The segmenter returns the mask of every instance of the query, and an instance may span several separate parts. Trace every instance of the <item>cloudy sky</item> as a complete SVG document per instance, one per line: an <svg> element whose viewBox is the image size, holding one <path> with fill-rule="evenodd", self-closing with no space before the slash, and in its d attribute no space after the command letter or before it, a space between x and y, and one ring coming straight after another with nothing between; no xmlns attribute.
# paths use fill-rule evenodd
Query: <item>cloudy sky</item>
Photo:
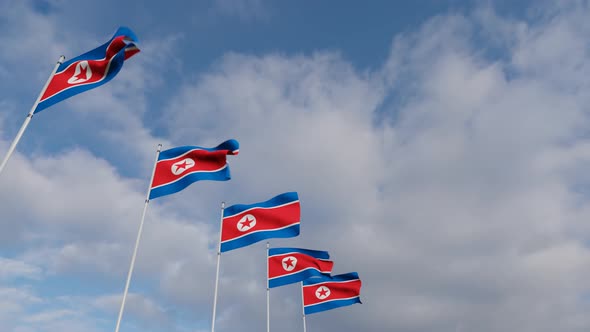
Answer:
<svg viewBox="0 0 590 332"><path fill-rule="evenodd" d="M177 194L151 200L121 331L206 331L210 329L220 204L255 203L287 191L298 191L302 207L301 236L271 241L272 247L290 246L329 251L335 263L334 273L358 272L363 282L362 304L307 316L308 331L493 332L573 332L590 330L590 111L590 2L586 1L470 1L448 0L392 1L281 1L247 0L186 1L134 1L0 0L0 153L3 157L59 56L74 57L107 41L120 25L131 27L139 37L142 52L128 61L112 82L58 104L36 115L0 178L0 332L113 332L158 142L169 148L181 145L214 146L230 137L240 141L240 155L230 157L232 181L196 183ZM263 331L266 311L264 243L223 254L216 331ZM271 290L271 330L290 332L302 330L300 289L295 284Z"/></svg>

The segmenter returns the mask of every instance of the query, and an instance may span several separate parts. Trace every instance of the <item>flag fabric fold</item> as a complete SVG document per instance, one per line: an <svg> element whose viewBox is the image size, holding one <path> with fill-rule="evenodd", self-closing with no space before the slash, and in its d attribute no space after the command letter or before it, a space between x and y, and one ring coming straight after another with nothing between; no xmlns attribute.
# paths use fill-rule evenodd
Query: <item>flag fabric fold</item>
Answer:
<svg viewBox="0 0 590 332"><path fill-rule="evenodd" d="M150 187L150 192L149 199L155 198L175 193L184 189L194 182L202 180L225 181L231 179L229 166L226 159L227 155L237 155L239 152L239 145L238 141L232 139L222 143L214 148L206 148L195 146L182 146L163 151L159 154L154 173L154 177Z"/></svg>
<svg viewBox="0 0 590 332"><path fill-rule="evenodd" d="M333 262L329 260L329 253L324 251L296 248L270 248L268 254L268 287L272 288L302 281L311 277L324 275L328 275L332 272Z"/></svg>
<svg viewBox="0 0 590 332"><path fill-rule="evenodd" d="M300 231L300 206L298 196L296 192L288 192L279 195L267 201L248 205L244 204L233 205L225 209L223 213L223 219L221 229L221 252L225 252L247 246L265 239L274 238L286 238L298 236Z"/></svg>
<svg viewBox="0 0 590 332"><path fill-rule="evenodd" d="M75 95L99 86L108 82L120 71L125 61L140 51L135 44L138 40L135 34L127 27L120 27L109 41L99 47L63 63L59 65L56 72L51 78L36 107L33 113L37 113L57 103Z"/></svg>
<svg viewBox="0 0 590 332"><path fill-rule="evenodd" d="M358 303L362 303L360 299L361 280L356 272L343 274L330 277L328 276L315 277L307 279L302 282L302 291L304 310L305 315L316 313Z"/></svg>

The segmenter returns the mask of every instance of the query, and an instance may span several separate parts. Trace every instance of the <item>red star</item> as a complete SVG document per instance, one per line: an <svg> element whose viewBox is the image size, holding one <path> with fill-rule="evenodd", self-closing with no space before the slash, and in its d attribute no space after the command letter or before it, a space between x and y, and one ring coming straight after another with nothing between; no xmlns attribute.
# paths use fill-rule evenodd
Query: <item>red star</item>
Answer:
<svg viewBox="0 0 590 332"><path fill-rule="evenodd" d="M87 80L87 67L85 68L84 69L81 65L80 68L80 73L77 75L75 75L77 80Z"/></svg>
<svg viewBox="0 0 590 332"><path fill-rule="evenodd" d="M183 170L187 168L187 161L185 160L184 159L183 163L179 164L176 165L177 169L177 171L179 171Z"/></svg>
<svg viewBox="0 0 590 332"><path fill-rule="evenodd" d="M318 295L323 298L323 297L327 297L326 296L328 292L329 291L325 288L320 288L318 291Z"/></svg>
<svg viewBox="0 0 590 332"><path fill-rule="evenodd" d="M242 228L249 228L250 226L254 221L252 218L251 220L248 216L248 218L240 223Z"/></svg>
<svg viewBox="0 0 590 332"><path fill-rule="evenodd" d="M288 257L284 262L286 266L286 267L290 267L294 266L294 260L290 257Z"/></svg>

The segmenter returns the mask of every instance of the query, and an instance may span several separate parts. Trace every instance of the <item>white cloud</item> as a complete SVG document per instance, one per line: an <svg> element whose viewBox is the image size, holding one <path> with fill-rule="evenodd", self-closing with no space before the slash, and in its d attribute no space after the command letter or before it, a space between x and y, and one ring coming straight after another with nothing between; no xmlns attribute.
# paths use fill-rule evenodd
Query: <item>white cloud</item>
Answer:
<svg viewBox="0 0 590 332"><path fill-rule="evenodd" d="M0 279L10 279L22 277L32 279L36 279L40 278L42 271L38 266L32 265L25 262L19 260L11 259L0 257Z"/></svg>
<svg viewBox="0 0 590 332"><path fill-rule="evenodd" d="M144 296L130 292L127 297L125 308L124 317L138 321L140 325L147 327L153 324L157 324L165 326L170 324L164 308L160 306L152 300ZM92 300L92 305L99 309L114 315L118 315L121 302L122 295L105 295Z"/></svg>
<svg viewBox="0 0 590 332"><path fill-rule="evenodd" d="M229 55L211 73L184 91L171 108L174 113L168 126L178 129L176 140L221 138L227 132L242 142L241 154L232 165L241 196L232 190L231 197L250 197L248 203L281 190L299 190L304 216L299 244L332 251L339 273L357 269L365 282L363 290L365 305L339 313L329 313L316 320L321 326L334 328L433 330L452 329L460 322L465 329L485 331L575 329L583 323L578 317L587 306L580 297L590 285L584 281L588 232L573 234L587 215L571 185L578 182L566 168L548 166L556 150L574 152L565 146L580 143L578 131L587 126L583 101L588 97L578 87L587 83L587 76L577 73L573 82L562 80L562 72L543 68L561 68L559 62L584 70L588 57L578 51L583 33L568 26L577 22L584 7L560 12L547 24L544 20L524 28L521 22L493 19L480 23L503 25L484 28L470 17L442 16L431 20L418 31L397 37L383 72L373 74L357 73L335 55L319 54L312 57L265 56L261 58ZM510 55L507 61L479 52L472 39L478 29L520 31L523 36L500 43ZM245 292L251 272L236 261L228 274L244 277L242 292L232 286L232 295L261 299ZM183 126L190 118L211 119L196 133ZM551 293L554 300L532 309L529 303L539 303L541 292ZM241 316L259 317L260 309L251 309ZM392 94L396 104L381 103ZM561 58L560 52L572 48L572 54ZM554 56L541 50L555 46Z"/></svg>
<svg viewBox="0 0 590 332"><path fill-rule="evenodd" d="M5 331L11 331L20 323L14 318L21 317L24 312L26 312L28 306L34 305L40 303L42 300L28 289L24 287L18 288L10 288L0 287L0 328Z"/></svg>

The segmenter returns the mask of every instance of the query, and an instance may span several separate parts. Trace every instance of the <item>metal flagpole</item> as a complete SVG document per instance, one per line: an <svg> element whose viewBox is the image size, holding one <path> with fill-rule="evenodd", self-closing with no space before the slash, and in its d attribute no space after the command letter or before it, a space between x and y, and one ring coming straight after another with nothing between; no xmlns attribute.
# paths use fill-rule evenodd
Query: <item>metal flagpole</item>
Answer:
<svg viewBox="0 0 590 332"><path fill-rule="evenodd" d="M34 112L39 103L40 100L51 80L56 72L58 68L63 62L65 60L65 56L61 55L59 58L52 72L32 107L21 127L18 132L15 138L11 144L8 151L0 165L0 173L1 173L8 161L29 124L34 114Z"/></svg>
<svg viewBox="0 0 590 332"><path fill-rule="evenodd" d="M115 332L119 331L121 321L127 296L131 278L133 271L138 249L144 223L146 213L149 202L149 198L151 189L151 185L153 181L154 176L159 155L161 150L162 144L158 144L156 156L153 169L146 196L145 203L138 232L133 253L127 277L120 309L116 325Z"/></svg>
<svg viewBox="0 0 590 332"><path fill-rule="evenodd" d="M216 311L217 300L218 292L218 287L219 277L220 265L221 247L221 243L222 237L221 239L223 224L223 216L224 212L225 202L222 202L221 205L220 229L220 233L219 240L217 255L217 263L216 274L215 285L214 296L213 309L212 320L211 331L214 332L215 325Z"/></svg>
<svg viewBox="0 0 590 332"><path fill-rule="evenodd" d="M270 294L269 281L268 277L269 275L269 268L268 263L269 249L270 245L268 241L266 244L266 252L267 272L267 277L266 275L267 283L267 289L266 287L267 295L267 332L270 332Z"/></svg>
<svg viewBox="0 0 590 332"><path fill-rule="evenodd" d="M301 282L301 286L302 302L302 309L303 327L303 331L306 332L306 319L304 302L303 287L303 282Z"/></svg>

